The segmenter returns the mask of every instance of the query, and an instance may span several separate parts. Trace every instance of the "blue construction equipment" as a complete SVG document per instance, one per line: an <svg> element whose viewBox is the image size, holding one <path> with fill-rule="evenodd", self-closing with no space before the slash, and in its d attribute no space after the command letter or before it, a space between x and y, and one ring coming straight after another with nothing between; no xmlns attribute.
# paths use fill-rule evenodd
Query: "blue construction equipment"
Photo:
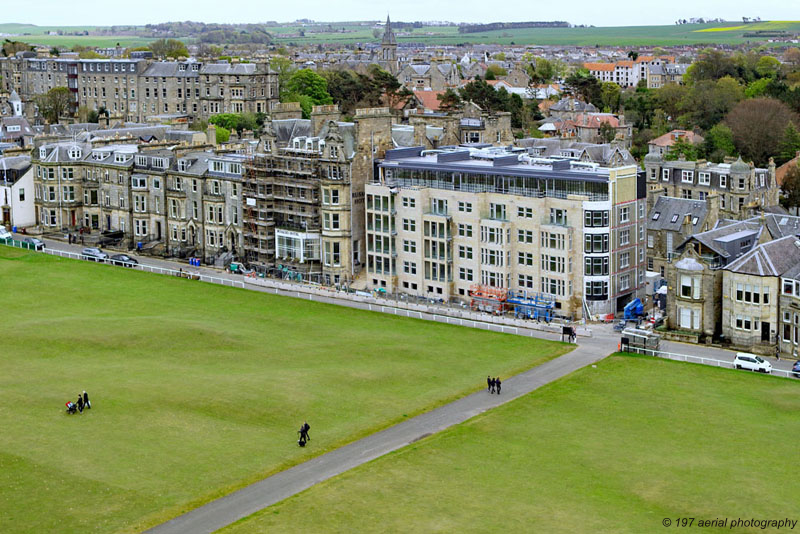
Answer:
<svg viewBox="0 0 800 534"><path fill-rule="evenodd" d="M624 307L624 319L629 320L634 320L639 317L643 315L643 304L639 298L635 298Z"/></svg>
<svg viewBox="0 0 800 534"><path fill-rule="evenodd" d="M522 291L509 291L508 296L506 301L508 306L513 306L515 318L528 319L544 320L548 322L552 320L555 306L555 299L552 295Z"/></svg>

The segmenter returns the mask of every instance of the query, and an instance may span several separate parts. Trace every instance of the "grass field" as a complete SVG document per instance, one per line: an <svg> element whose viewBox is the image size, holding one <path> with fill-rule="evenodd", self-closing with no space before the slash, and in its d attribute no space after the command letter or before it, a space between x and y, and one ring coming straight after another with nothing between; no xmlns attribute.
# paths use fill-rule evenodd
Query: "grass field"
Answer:
<svg viewBox="0 0 800 534"><path fill-rule="evenodd" d="M697 519L734 518L797 519L796 503L800 485L794 466L800 434L800 383L738 371L616 354L515 401L323 483L223 530L225 534L276 532L444 532L641 533L671 532L662 526L663 518L693 517ZM731 532L726 528L698 528L696 524L686 531L709 533Z"/></svg>
<svg viewBox="0 0 800 534"><path fill-rule="evenodd" d="M36 254L0 246L0 269L3 335L0 353L0 417L4 421L0 433L0 533L136 532L273 472L483 387L486 374L506 376L570 350L568 345L384 315ZM86 388L95 407L82 415L66 416L63 404ZM296 444L296 430L306 417L311 425L312 446L301 450Z"/></svg>
<svg viewBox="0 0 800 534"><path fill-rule="evenodd" d="M701 24L650 26L572 28L532 28L473 33L459 33L456 26L413 28L397 30L399 43L421 43L429 45L449 45L483 43L528 45L631 46L663 46L701 44L737 44L759 41L752 37L745 37L746 33L762 30L780 30L796 33L800 32L800 21L765 21L751 24L736 22ZM376 42L380 39L373 36L372 27L355 22L330 23L335 31L315 33L312 28L293 25L271 26L264 29L276 37L276 44L346 44ZM128 36L49 36L43 34L60 29L67 31L86 30L92 32L95 27L44 27L16 24L0 24L0 32L11 33L28 33L32 35L13 38L48 45L72 46L78 44L93 46L114 46L118 41L124 46L145 46L151 39ZM304 36L297 35L302 31L306 31ZM188 42L192 39L182 38Z"/></svg>

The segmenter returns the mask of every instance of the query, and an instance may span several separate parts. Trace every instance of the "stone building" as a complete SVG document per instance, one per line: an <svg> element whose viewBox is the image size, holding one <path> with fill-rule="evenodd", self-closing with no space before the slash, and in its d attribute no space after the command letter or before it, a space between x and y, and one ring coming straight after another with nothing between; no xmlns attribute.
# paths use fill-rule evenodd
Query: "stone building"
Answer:
<svg viewBox="0 0 800 534"><path fill-rule="evenodd" d="M398 71L397 76L398 81L410 90L425 90L442 91L448 88L457 88L461 80L457 65L451 62L433 60L428 63L422 63L414 62L407 64Z"/></svg>
<svg viewBox="0 0 800 534"><path fill-rule="evenodd" d="M778 205L778 187L775 176L775 165L771 160L768 168L757 168L740 160L719 164L711 163L704 160L692 161L681 160L665 161L660 155L651 153L645 156L644 161L648 191L648 211L651 210L657 198L661 195L678 198L703 200L711 194L719 195L719 217L742 220L751 217L761 209Z"/></svg>
<svg viewBox="0 0 800 534"><path fill-rule="evenodd" d="M277 74L270 69L267 63L204 63L193 60L173 61L155 61L144 59L50 59L31 58L21 54L10 58L0 58L0 76L5 90L18 92L26 115L32 119L35 115L34 97L56 87L68 87L72 96L72 114L81 106L96 110L104 107L111 116L141 123L151 117L155 119L183 117L188 121L196 118L205 119L217 113L268 112L278 99Z"/></svg>
<svg viewBox="0 0 800 534"><path fill-rule="evenodd" d="M730 264L723 270L722 294L722 333L734 346L765 354L773 354L780 335L779 296L782 290L781 278L800 264L800 239L794 236L788 236L759 245Z"/></svg>
<svg viewBox="0 0 800 534"><path fill-rule="evenodd" d="M63 141L54 143L44 142L34 149L33 156L36 223L44 233L83 230L86 238L93 239L102 234L115 234L123 246L142 248L153 253L181 256L191 254L212 263L223 253L234 253L242 247L241 180L241 155L217 155L192 146L154 149L132 144L105 145L94 147L88 143Z"/></svg>
<svg viewBox="0 0 800 534"><path fill-rule="evenodd" d="M798 344L800 340L800 265L796 265L781 276L781 291L779 301L779 315L780 319L778 344L782 358L798 359Z"/></svg>
<svg viewBox="0 0 800 534"><path fill-rule="evenodd" d="M666 267L674 253L676 248L692 235L710 230L715 227L719 216L719 199L718 195L712 195L701 201L660 196L648 214L647 221L647 270L657 272L664 278L666 271Z"/></svg>
<svg viewBox="0 0 800 534"><path fill-rule="evenodd" d="M721 334L723 268L758 245L769 241L770 237L764 226L758 221L743 221L719 220L711 230L694 233L677 245L674 252L668 255L662 274L666 278L668 290L666 307L667 325L669 329L695 333L705 339L718 338Z"/></svg>
<svg viewBox="0 0 800 534"><path fill-rule="evenodd" d="M370 288L445 300L467 300L475 284L503 290L546 294L562 312L576 317L609 315L619 311L633 298L644 294L644 181L634 166L611 168L575 168L570 161L532 161L524 152L505 149L455 147L424 155L421 146L388 151L376 181L367 185L367 281Z"/></svg>
<svg viewBox="0 0 800 534"><path fill-rule="evenodd" d="M365 255L364 204L364 185L373 179L374 161L392 146L392 116L388 108L358 109L353 122L341 122L338 106L314 106L310 122L301 122L297 118L269 122L263 142L263 152L255 155L246 165L245 184L245 249L248 262L262 270L279 268L288 276L297 276L328 284L351 283L361 268Z"/></svg>

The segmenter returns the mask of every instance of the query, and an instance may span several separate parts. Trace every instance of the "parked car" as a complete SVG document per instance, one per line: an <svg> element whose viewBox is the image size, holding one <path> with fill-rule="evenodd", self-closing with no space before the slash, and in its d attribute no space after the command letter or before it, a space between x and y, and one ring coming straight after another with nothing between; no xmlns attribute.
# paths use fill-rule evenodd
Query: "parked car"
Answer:
<svg viewBox="0 0 800 534"><path fill-rule="evenodd" d="M87 248L84 248L81 253L82 257L85 259L93 261L103 261L107 260L110 256L98 248L91 247Z"/></svg>
<svg viewBox="0 0 800 534"><path fill-rule="evenodd" d="M734 367L737 369L747 369L753 371L757 371L765 373L771 373L772 369L772 364L759 356L754 354L740 352L736 354L734 361Z"/></svg>
<svg viewBox="0 0 800 534"><path fill-rule="evenodd" d="M13 234L7 229L3 226L0 225L0 240L4 240L2 241L13 239Z"/></svg>
<svg viewBox="0 0 800 534"><path fill-rule="evenodd" d="M794 363L794 364L792 368L792 373L795 377L800 378L800 360L799 360Z"/></svg>
<svg viewBox="0 0 800 534"><path fill-rule="evenodd" d="M131 257L126 254L118 254L110 256L110 264L133 268L135 264L138 265L138 261L134 258Z"/></svg>
<svg viewBox="0 0 800 534"><path fill-rule="evenodd" d="M33 246L34 250L39 251L45 249L45 244L40 239L29 237L23 238L23 242Z"/></svg>

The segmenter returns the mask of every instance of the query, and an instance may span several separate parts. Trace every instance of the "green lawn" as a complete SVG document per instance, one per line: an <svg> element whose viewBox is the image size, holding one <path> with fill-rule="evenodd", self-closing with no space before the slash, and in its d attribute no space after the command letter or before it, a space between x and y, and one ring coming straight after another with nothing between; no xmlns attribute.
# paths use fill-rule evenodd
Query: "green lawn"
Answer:
<svg viewBox="0 0 800 534"><path fill-rule="evenodd" d="M489 373L507 376L570 350L568 345L390 316L42 255L0 246L0 269L3 335L0 347L0 417L3 423L0 433L0 533L136 532L276 471L485 386L484 377ZM95 407L84 415L66 416L63 405L86 388ZM302 450L296 444L296 430L305 417L311 425L312 445Z"/></svg>
<svg viewBox="0 0 800 534"><path fill-rule="evenodd" d="M225 534L268 532L439 532L644 533L671 532L662 526L663 518L693 517L697 519L734 518L797 519L797 496L800 490L795 463L800 434L800 382L743 372L634 356L614 355L515 401L323 483L223 530ZM686 531L708 533L727 532L731 530L695 527Z"/></svg>

